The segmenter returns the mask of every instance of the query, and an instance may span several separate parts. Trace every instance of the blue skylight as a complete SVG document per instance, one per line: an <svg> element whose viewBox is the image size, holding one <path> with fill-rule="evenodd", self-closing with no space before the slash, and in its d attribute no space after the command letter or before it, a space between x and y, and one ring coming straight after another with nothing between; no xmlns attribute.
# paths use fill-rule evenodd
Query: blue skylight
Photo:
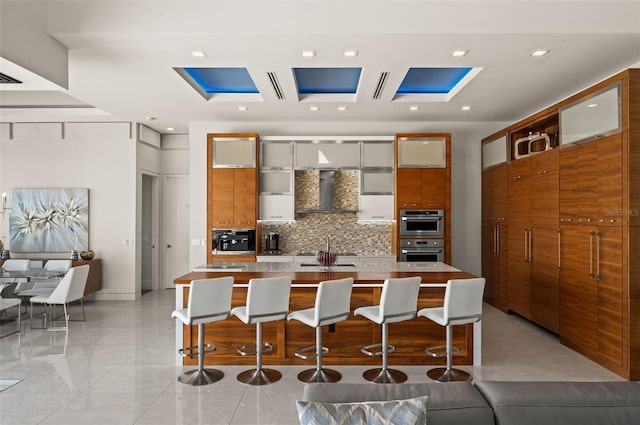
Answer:
<svg viewBox="0 0 640 425"><path fill-rule="evenodd" d="M254 94L259 92L246 68L183 68L186 73L199 85L201 89L207 93L223 94Z"/></svg>
<svg viewBox="0 0 640 425"><path fill-rule="evenodd" d="M448 94L473 68L410 68L397 91L397 94Z"/></svg>
<svg viewBox="0 0 640 425"><path fill-rule="evenodd" d="M293 68L299 94L356 94L362 68Z"/></svg>

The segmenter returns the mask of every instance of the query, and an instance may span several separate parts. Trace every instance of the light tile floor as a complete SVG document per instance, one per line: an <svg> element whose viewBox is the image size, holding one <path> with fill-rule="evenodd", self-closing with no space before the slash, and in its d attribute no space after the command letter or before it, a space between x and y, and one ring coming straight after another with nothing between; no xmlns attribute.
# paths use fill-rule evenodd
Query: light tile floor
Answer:
<svg viewBox="0 0 640 425"><path fill-rule="evenodd" d="M238 383L234 376L247 367L221 366L227 376L219 383L202 387L189 387L175 381L183 368L174 365L174 322L170 317L174 302L174 290L161 290L146 294L137 301L122 302L90 302L86 304L87 323L72 322L64 356L65 332L50 332L25 328L23 334L0 339L0 380L23 380L0 393L0 424L92 424L277 424L298 424L294 400L301 398L303 386L296 378L297 372L305 368L296 366L278 367L283 373L282 381L263 387L250 387ZM485 305L483 324L483 366L466 368L479 380L621 380L621 378L560 344L557 337L516 316L508 315ZM366 367L336 367L343 375L343 382L365 382L361 376ZM408 373L410 382L428 382L424 366L404 366L399 368Z"/></svg>

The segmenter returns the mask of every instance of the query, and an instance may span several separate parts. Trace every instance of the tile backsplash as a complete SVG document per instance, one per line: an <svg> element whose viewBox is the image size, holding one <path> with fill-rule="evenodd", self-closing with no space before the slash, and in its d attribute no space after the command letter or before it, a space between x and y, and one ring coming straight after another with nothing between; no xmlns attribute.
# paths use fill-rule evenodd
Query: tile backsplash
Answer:
<svg viewBox="0 0 640 425"><path fill-rule="evenodd" d="M270 231L278 232L280 236L280 249L285 253L293 254L304 251L314 251L326 248L326 241L328 237L331 242L331 250L335 252L351 252L361 255L391 255L391 223L386 222L378 223L357 223L358 215L353 213L310 213L308 214L296 214L296 221L289 223L277 223L267 222L263 223L263 234ZM335 181L335 205L336 209L359 210L359 197L360 171L337 171ZM307 209L314 209L318 207L319 197L318 183L319 175L318 171L296 171L295 182L296 210Z"/></svg>

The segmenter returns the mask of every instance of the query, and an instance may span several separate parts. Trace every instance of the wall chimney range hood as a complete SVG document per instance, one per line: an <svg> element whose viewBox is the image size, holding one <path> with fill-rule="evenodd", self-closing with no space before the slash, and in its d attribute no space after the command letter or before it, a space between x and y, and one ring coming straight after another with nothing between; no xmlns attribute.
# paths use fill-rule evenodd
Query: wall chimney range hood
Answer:
<svg viewBox="0 0 640 425"><path fill-rule="evenodd" d="M335 200L336 196L335 191L335 184L336 170L323 170L319 170L319 205L317 209L302 209L295 211L298 213L358 213L358 210L336 209L335 206Z"/></svg>

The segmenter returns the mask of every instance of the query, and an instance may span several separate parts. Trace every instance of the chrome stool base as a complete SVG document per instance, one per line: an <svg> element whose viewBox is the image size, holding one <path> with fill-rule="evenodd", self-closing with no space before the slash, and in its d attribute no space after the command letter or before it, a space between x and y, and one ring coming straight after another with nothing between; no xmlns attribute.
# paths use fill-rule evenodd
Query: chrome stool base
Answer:
<svg viewBox="0 0 640 425"><path fill-rule="evenodd" d="M394 369L387 369L377 368L375 369L369 369L362 374L363 378L371 382L379 384L388 383L402 383L407 381L407 375L401 371Z"/></svg>
<svg viewBox="0 0 640 425"><path fill-rule="evenodd" d="M195 386L201 386L211 384L220 381L224 377L224 373L222 371L215 369L196 369L185 372L178 377L178 381L184 384Z"/></svg>
<svg viewBox="0 0 640 425"><path fill-rule="evenodd" d="M244 371L237 375L237 380L242 383L249 385L256 385L254 386L267 385L276 382L281 379L281 374L279 371L272 369L252 369Z"/></svg>
<svg viewBox="0 0 640 425"><path fill-rule="evenodd" d="M435 368L427 371L426 375L433 380L440 382L448 382L471 381L473 377L465 371L459 369Z"/></svg>
<svg viewBox="0 0 640 425"><path fill-rule="evenodd" d="M315 369L308 369L301 372L297 375L298 380L302 382L309 383L322 383L320 382L332 383L337 382L341 380L342 376L339 372L335 370L322 368L321 370Z"/></svg>

